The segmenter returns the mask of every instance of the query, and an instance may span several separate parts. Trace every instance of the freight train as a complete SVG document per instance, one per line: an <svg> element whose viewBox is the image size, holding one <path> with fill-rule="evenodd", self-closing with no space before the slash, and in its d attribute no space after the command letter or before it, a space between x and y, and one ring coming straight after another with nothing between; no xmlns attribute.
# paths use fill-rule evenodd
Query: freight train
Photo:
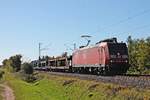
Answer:
<svg viewBox="0 0 150 100"><path fill-rule="evenodd" d="M126 44L121 42L117 42L117 38L112 38L110 39L106 39L98 42L94 45L92 46L85 46L87 47L81 46L80 48L73 51L72 55L68 56L66 52L64 55L57 57L50 57L45 61L40 60L40 64L44 64L43 63L45 64L40 67L33 67L37 70L41 70L58 71L72 72L81 73L102 74L101 75L117 74L121 74L126 73L129 67L129 63L128 50ZM37 59L36 63L34 60L32 63L32 64L36 65L39 63ZM46 67L43 67L44 66Z"/></svg>

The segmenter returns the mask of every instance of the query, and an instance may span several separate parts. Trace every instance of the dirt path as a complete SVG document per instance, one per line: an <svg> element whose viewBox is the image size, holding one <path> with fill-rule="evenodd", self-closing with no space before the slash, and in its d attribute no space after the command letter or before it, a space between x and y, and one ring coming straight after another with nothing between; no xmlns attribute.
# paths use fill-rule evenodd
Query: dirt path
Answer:
<svg viewBox="0 0 150 100"><path fill-rule="evenodd" d="M4 93L3 91L2 95L4 99L5 100L15 100L14 93L13 95L13 90L8 86L5 84L1 84L0 86L4 88Z"/></svg>

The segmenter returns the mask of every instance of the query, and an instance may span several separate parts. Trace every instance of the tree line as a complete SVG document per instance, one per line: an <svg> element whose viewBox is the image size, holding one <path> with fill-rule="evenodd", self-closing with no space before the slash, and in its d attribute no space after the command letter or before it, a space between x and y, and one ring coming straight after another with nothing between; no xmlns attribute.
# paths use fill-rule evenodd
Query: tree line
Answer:
<svg viewBox="0 0 150 100"><path fill-rule="evenodd" d="M18 54L13 56L12 56L8 59L3 60L2 65L3 63L2 67L5 68L6 68L7 71L12 72L16 72L23 71L23 73L28 74L32 74L33 73L33 69L32 65L28 62L22 63L21 59L22 57L22 55Z"/></svg>
<svg viewBox="0 0 150 100"><path fill-rule="evenodd" d="M132 39L132 38L130 35L127 39L127 43L128 49L129 59L130 67L128 72L130 73L141 74L150 74L150 37L149 37L145 39L141 38L143 39Z"/></svg>

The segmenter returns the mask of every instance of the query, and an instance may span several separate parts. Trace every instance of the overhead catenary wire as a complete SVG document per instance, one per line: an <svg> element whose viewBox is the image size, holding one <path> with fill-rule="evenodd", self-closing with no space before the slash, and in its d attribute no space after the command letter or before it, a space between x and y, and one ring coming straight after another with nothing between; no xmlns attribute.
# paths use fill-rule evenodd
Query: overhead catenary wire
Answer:
<svg viewBox="0 0 150 100"><path fill-rule="evenodd" d="M134 31L140 30L150 27L150 24L146 24L148 25L144 25L142 26L136 27L126 32L123 33L126 33L128 32L131 31L129 32Z"/></svg>
<svg viewBox="0 0 150 100"><path fill-rule="evenodd" d="M125 33L129 35L130 37L131 35L131 34L136 32L137 31L147 28L149 28L150 26L150 24L146 24L146 25L136 27L131 29L132 30L126 31L119 33L121 35ZM149 34L149 35L146 36L150 36L150 35L150 33L141 33L144 34ZM114 34L114 35L118 35L116 34L118 33Z"/></svg>
<svg viewBox="0 0 150 100"><path fill-rule="evenodd" d="M126 22L135 18L143 15L150 12L150 9L147 9L143 11L135 14L126 18L119 21L115 23L109 25L103 28L100 29L102 30L96 31L96 33L99 32L103 31L110 28L114 27Z"/></svg>

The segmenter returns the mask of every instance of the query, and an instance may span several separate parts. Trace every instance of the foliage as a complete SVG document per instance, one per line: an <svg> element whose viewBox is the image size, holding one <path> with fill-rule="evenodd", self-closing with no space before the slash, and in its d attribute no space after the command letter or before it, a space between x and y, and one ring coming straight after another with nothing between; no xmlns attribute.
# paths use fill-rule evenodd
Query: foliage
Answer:
<svg viewBox="0 0 150 100"><path fill-rule="evenodd" d="M26 62L22 64L21 67L22 70L18 73L18 76L23 80L30 83L33 82L35 82L37 79L36 75L32 73L35 71L33 71L33 67L32 64Z"/></svg>
<svg viewBox="0 0 150 100"><path fill-rule="evenodd" d="M0 70L0 79L3 78L4 72L5 71Z"/></svg>
<svg viewBox="0 0 150 100"><path fill-rule="evenodd" d="M146 70L150 70L150 37L149 37L146 39L135 39L133 40L130 35L127 40L128 46L129 57L129 61L131 66L129 72L137 73L142 74L147 73L148 75L149 71Z"/></svg>
<svg viewBox="0 0 150 100"><path fill-rule="evenodd" d="M33 74L33 66L29 63L25 62L27 63L23 63L21 67L22 67L24 73L27 74Z"/></svg>
<svg viewBox="0 0 150 100"><path fill-rule="evenodd" d="M12 56L8 59L3 60L3 62L2 63L4 68L5 68L10 72L16 72L20 71L21 67L21 60L22 56L20 54L18 55Z"/></svg>
<svg viewBox="0 0 150 100"><path fill-rule="evenodd" d="M3 66L6 66L7 65L8 59L4 59L2 62Z"/></svg>
<svg viewBox="0 0 150 100"><path fill-rule="evenodd" d="M11 65L12 66L14 71L16 72L20 71L21 67L21 60L22 56L20 55L14 55L16 56L12 56L8 59L12 62Z"/></svg>
<svg viewBox="0 0 150 100"><path fill-rule="evenodd" d="M12 60L7 59L3 60L2 64L3 62L3 68L7 68L5 69L9 72L13 72L13 67L11 65L12 62L10 61Z"/></svg>

